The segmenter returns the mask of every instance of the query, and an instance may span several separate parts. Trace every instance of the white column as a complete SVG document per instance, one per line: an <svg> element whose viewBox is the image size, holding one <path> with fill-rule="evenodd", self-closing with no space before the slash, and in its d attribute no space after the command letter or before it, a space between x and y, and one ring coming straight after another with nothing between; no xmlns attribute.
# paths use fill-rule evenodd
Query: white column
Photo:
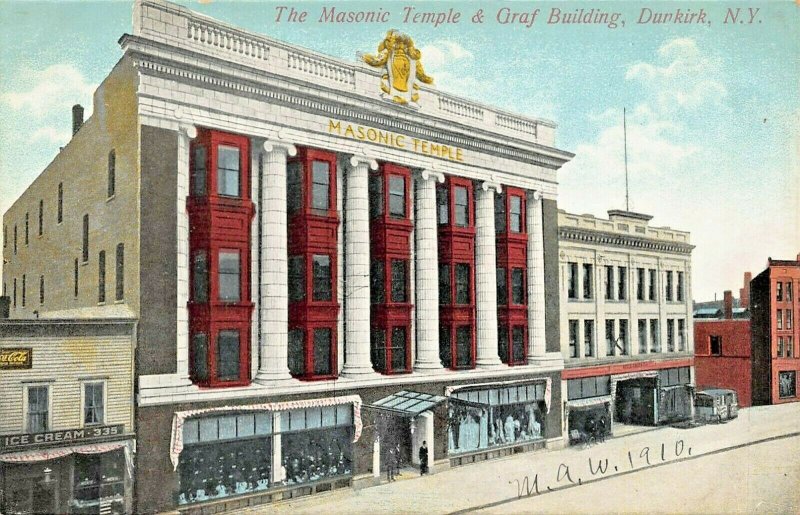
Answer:
<svg viewBox="0 0 800 515"><path fill-rule="evenodd" d="M197 138L197 128L192 125L181 125L178 134L177 179L177 219L176 223L177 241L177 272L176 361L176 379L180 382L189 382L189 315L188 311L190 258L189 253L189 219L186 203L190 188L189 167L190 140Z"/></svg>
<svg viewBox="0 0 800 515"><path fill-rule="evenodd" d="M261 321L261 338L259 344L260 363L256 381L260 383L291 379L288 367L288 263L286 170L287 166L287 156L295 156L296 148L292 144L276 140L269 140L264 143L264 170L261 186L261 203L259 211L262 238L261 245L261 271L260 278L261 292L259 316Z"/></svg>
<svg viewBox="0 0 800 515"><path fill-rule="evenodd" d="M638 301L636 298L636 280L638 279L636 270L637 268L637 262L634 260L633 255L628 255L628 271L627 294L627 298L629 309L629 355L639 355L638 311Z"/></svg>
<svg viewBox="0 0 800 515"><path fill-rule="evenodd" d="M693 308L691 280L692 274L692 270L691 257L685 262L684 273L684 286L685 304L686 308L685 313L686 323L685 321L686 333L686 352L694 356ZM691 409L694 409L693 404Z"/></svg>
<svg viewBox="0 0 800 515"><path fill-rule="evenodd" d="M261 299L260 279L261 269L259 251L261 247L260 212L262 207L261 196L261 178L263 174L264 163L262 161L262 148L263 140L252 138L250 144L250 197L255 206L255 216L251 219L250 234L250 298L254 309L251 321L250 356L250 377L256 380L261 358L260 346L261 334L260 327L261 323L260 314L262 306Z"/></svg>
<svg viewBox="0 0 800 515"><path fill-rule="evenodd" d="M283 467L281 435L280 431L281 427L281 412L277 411L272 414L272 425L273 429L272 440L272 449L271 474L270 483L274 485L283 481L286 479Z"/></svg>
<svg viewBox="0 0 800 515"><path fill-rule="evenodd" d="M527 276L528 290L528 363L533 364L536 360L540 360L546 356L545 321L544 247L542 211L542 194L538 191L528 191L526 218L528 233ZM562 302L566 302L566 295L562 295ZM566 327L564 320L561 327ZM561 309L563 314L568 310Z"/></svg>
<svg viewBox="0 0 800 515"><path fill-rule="evenodd" d="M422 446L422 442L426 442L428 449L428 459L427 461L429 473L433 473L433 465L435 460L434 453L434 414L430 411L424 411L414 419L414 431L412 435L411 457L413 465L420 465L419 454L419 450Z"/></svg>
<svg viewBox="0 0 800 515"><path fill-rule="evenodd" d="M477 321L477 366L483 368L502 366L498 353L497 310L496 248L494 216L494 200L495 192L500 192L501 188L499 184L484 181L476 190L477 201L476 208L475 270Z"/></svg>
<svg viewBox="0 0 800 515"><path fill-rule="evenodd" d="M415 280L416 300L415 304L416 322L416 356L414 371L434 371L443 369L439 355L439 302L438 279L438 237L436 203L436 182L443 183L445 178L442 174L425 170L415 177L416 196L415 201Z"/></svg>
<svg viewBox="0 0 800 515"><path fill-rule="evenodd" d="M344 212L345 234L345 360L342 374L346 376L361 376L374 373L370 357L370 240L368 202L368 169L376 170L378 165L374 159L356 155L351 157L346 177L345 214Z"/></svg>

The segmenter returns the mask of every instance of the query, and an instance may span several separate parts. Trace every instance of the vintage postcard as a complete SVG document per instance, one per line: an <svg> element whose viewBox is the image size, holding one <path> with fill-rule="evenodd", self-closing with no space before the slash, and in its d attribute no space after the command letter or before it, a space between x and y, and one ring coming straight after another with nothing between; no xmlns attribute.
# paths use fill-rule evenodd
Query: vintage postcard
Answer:
<svg viewBox="0 0 800 515"><path fill-rule="evenodd" d="M494 1L194 0L52 1L7 0L0 4L0 207L3 224L0 309L0 514L455 513L800 513L800 7L797 2Z"/></svg>

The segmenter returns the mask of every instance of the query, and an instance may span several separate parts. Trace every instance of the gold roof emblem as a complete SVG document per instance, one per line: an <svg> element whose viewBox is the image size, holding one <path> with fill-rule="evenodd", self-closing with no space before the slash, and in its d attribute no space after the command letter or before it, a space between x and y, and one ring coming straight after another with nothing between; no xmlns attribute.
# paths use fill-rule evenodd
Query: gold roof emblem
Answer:
<svg viewBox="0 0 800 515"><path fill-rule="evenodd" d="M376 54L365 54L361 56L362 60L370 66L384 70L381 80L382 97L399 104L418 107L417 102L419 95L420 83L431 84L434 79L425 73L421 60L421 51L416 48L412 39L407 35L393 29L388 31L384 39L378 46Z"/></svg>

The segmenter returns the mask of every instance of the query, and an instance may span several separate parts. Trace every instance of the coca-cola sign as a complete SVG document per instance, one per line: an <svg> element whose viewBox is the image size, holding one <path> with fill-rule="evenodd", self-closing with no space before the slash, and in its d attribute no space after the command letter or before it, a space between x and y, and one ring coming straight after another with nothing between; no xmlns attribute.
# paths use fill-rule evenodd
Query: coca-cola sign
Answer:
<svg viewBox="0 0 800 515"><path fill-rule="evenodd" d="M32 348L0 348L0 369L32 369Z"/></svg>

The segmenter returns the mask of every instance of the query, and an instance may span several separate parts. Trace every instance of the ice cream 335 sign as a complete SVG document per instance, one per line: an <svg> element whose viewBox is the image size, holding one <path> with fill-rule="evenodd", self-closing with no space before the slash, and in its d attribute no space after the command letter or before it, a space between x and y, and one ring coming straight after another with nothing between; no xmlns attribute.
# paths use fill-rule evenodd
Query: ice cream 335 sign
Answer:
<svg viewBox="0 0 800 515"><path fill-rule="evenodd" d="M361 55L362 60L370 66L384 70L381 80L382 97L399 104L419 107L416 103L419 97L419 82L429 84L433 82L433 78L425 74L421 60L421 52L415 46L413 41L410 37L395 30L389 30L384 39L378 46L377 54L365 54Z"/></svg>

